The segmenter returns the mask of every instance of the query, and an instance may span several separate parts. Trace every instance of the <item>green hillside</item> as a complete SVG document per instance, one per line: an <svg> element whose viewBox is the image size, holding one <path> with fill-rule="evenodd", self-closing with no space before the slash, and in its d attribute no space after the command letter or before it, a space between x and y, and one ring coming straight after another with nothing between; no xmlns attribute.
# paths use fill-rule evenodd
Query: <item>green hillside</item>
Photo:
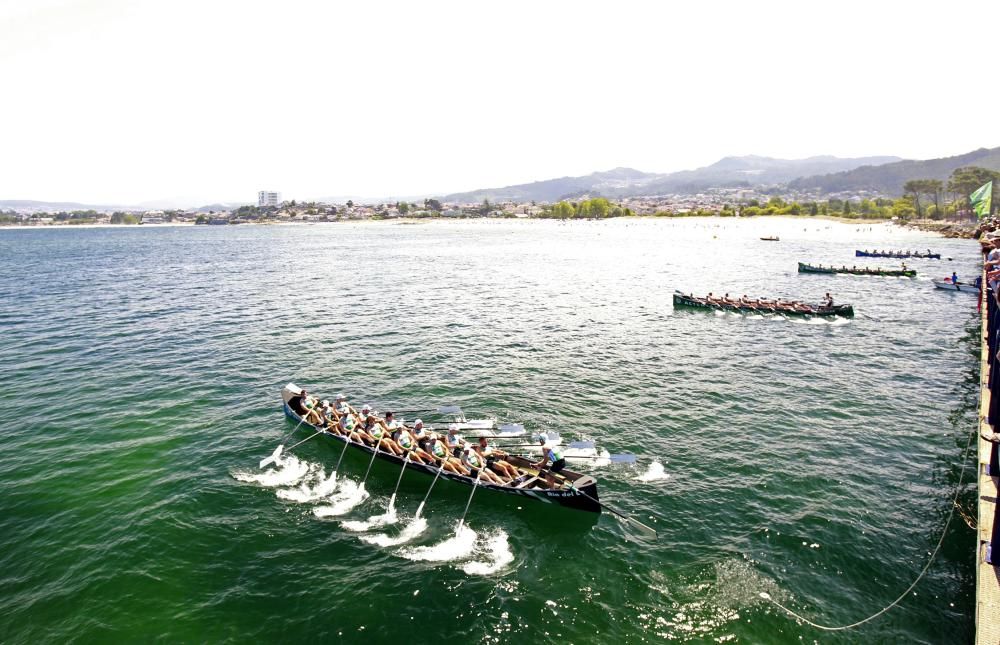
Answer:
<svg viewBox="0 0 1000 645"><path fill-rule="evenodd" d="M968 166L976 166L993 170L1000 170L1000 147L991 149L982 148L966 154L951 157L919 161L915 160L907 160L875 166L863 166L847 171L801 178L789 182L789 187L798 190L817 190L822 193L853 192L868 190L893 195L902 195L904 185L907 181L917 179L938 179L945 182L956 168Z"/></svg>

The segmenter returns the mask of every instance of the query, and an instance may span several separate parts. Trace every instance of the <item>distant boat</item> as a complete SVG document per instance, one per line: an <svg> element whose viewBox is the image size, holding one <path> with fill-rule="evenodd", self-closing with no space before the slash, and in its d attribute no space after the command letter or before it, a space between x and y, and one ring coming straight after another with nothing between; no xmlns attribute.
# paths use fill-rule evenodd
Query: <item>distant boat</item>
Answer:
<svg viewBox="0 0 1000 645"><path fill-rule="evenodd" d="M895 252L891 251L881 252L879 251L855 250L856 257L872 257L895 258L906 259L910 258L927 259L941 259L941 254L932 252L923 253L916 251L909 251Z"/></svg>
<svg viewBox="0 0 1000 645"><path fill-rule="evenodd" d="M776 241L774 242L780 241L779 237L775 236L773 237L761 237L760 240L763 241Z"/></svg>
<svg viewBox="0 0 1000 645"><path fill-rule="evenodd" d="M879 268L871 269L867 267L862 268L830 267L817 266L799 262L798 265L798 273L805 273L840 274L863 275L885 276L894 277L916 277L916 271L911 269L885 269Z"/></svg>
<svg viewBox="0 0 1000 645"><path fill-rule="evenodd" d="M946 290L960 291L968 293L977 294L979 293L979 289L973 284L960 282L954 283L949 279L942 280L934 279L933 282L935 287L939 289Z"/></svg>

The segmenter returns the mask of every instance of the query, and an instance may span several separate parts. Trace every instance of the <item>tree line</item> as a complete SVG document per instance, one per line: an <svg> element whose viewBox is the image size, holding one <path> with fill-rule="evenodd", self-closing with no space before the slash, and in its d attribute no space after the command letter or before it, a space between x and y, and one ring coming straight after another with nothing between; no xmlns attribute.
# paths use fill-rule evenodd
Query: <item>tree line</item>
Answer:
<svg viewBox="0 0 1000 645"><path fill-rule="evenodd" d="M916 179L908 181L904 184L904 193L912 199L917 217L937 218L956 214L970 205L968 199L970 194L988 182L993 180L995 189L1000 186L1000 172L980 167L971 166L956 169L946 182L936 179Z"/></svg>

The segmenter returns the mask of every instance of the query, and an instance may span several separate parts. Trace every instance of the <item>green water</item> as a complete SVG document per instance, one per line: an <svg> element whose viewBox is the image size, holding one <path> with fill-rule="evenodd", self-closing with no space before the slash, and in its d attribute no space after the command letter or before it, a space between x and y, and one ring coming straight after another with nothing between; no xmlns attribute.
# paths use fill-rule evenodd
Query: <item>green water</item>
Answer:
<svg viewBox="0 0 1000 645"><path fill-rule="evenodd" d="M813 221L692 219L685 221L371 223L317 226L0 230L0 434L0 642L68 642L741 642L964 642L973 634L974 533L957 518L934 565L917 589L889 614L852 632L824 633L798 623L758 597L763 590L818 623L841 624L861 619L892 601L921 570L947 519L964 447L975 425L975 298L933 289L928 278L977 271L977 245L894 228ZM431 478L407 472L399 489L397 523L360 532L342 524L384 514L399 470L377 462L365 487L372 496L342 515L316 516L361 479L368 464L362 455L346 457L331 498L308 499L339 458L339 445L318 438L300 446L281 470L264 476L256 466L293 426L281 414L279 390L288 381L385 409L457 403L473 416L491 416L638 455L636 466L579 467L598 476L603 501L658 528L653 540L606 513L596 516L482 491L473 500L462 539L452 539L470 489L440 482L426 504L426 530L400 545L380 546L361 539L383 532L390 539L410 524ZM816 301L826 291L855 306L858 317L825 322L672 309L672 290L795 297ZM855 264L854 248L933 248L954 261L913 260L918 279L798 275L796 261Z"/></svg>

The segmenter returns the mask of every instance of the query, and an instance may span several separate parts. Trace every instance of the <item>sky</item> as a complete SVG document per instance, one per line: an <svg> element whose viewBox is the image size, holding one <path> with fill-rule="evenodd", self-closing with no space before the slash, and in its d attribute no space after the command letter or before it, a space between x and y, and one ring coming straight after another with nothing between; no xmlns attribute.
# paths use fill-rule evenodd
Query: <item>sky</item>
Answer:
<svg viewBox="0 0 1000 645"><path fill-rule="evenodd" d="M0 198L126 204L168 199L198 204L254 201L258 190L279 190L285 200L333 196L404 197L500 186L627 166L654 173L706 166L724 156L751 154L779 157L895 155L919 160L1000 145L997 122L1000 88L995 75L1000 39L989 35L1000 22L1000 2L777 1L601 2L543 0L380 2L176 0L0 0Z"/></svg>

